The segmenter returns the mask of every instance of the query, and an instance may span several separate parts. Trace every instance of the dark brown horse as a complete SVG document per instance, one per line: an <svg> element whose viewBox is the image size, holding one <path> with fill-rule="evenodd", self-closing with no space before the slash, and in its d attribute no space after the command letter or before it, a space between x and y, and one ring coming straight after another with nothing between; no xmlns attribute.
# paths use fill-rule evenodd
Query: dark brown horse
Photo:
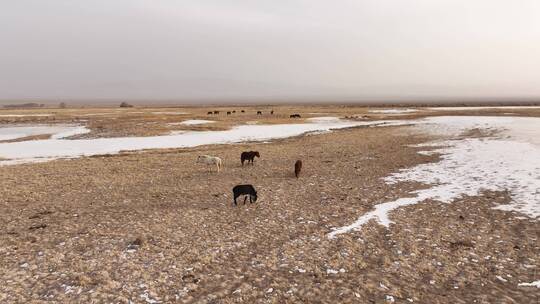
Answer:
<svg viewBox="0 0 540 304"><path fill-rule="evenodd" d="M295 174L296 178L298 178L302 168L302 162L301 160L297 160L294 167L295 167Z"/></svg>
<svg viewBox="0 0 540 304"><path fill-rule="evenodd" d="M242 152L241 155L241 162L243 167L244 161L246 161L247 159L249 165L250 162L253 166L254 159L255 157L259 157L260 159L260 155L258 151L251 151L247 152Z"/></svg>

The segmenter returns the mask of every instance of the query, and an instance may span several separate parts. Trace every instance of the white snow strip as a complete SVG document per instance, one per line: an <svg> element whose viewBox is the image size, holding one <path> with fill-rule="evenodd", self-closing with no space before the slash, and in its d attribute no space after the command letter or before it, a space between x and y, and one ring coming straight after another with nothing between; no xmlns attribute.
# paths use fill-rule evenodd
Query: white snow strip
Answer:
<svg viewBox="0 0 540 304"><path fill-rule="evenodd" d="M439 133L444 129L448 135L455 136L464 131L476 128L500 131L498 136L483 138L475 138L455 139L432 143L438 149L430 150L442 154L439 162L422 164L391 175L384 179L389 184L408 181L414 181L433 186L427 189L412 192L413 197L403 198L376 205L373 210L361 216L353 224L333 230L328 236L332 238L340 234L359 229L372 219L387 227L393 222L389 219L389 213L397 208L418 203L428 199L446 203L450 203L464 196L477 196L484 190L499 191L508 190L512 200L510 204L497 206L496 209L519 212L532 218L540 218L540 118L526 117L496 117L468 116L453 117L432 117L416 121L425 131Z"/></svg>
<svg viewBox="0 0 540 304"><path fill-rule="evenodd" d="M202 124L215 123L215 121L205 120L187 120L182 122L179 124L188 125L197 125Z"/></svg>
<svg viewBox="0 0 540 304"><path fill-rule="evenodd" d="M152 112L150 113L155 114L172 115L184 115L189 114L191 113L183 112Z"/></svg>
<svg viewBox="0 0 540 304"><path fill-rule="evenodd" d="M409 108L404 109L400 108L395 108L397 109L385 109L369 110L370 113L390 114L396 114L413 113L419 111L415 109L407 109Z"/></svg>
<svg viewBox="0 0 540 304"><path fill-rule="evenodd" d="M468 107L467 106L463 107L430 107L427 109L432 110L452 111L473 110L479 110L500 109L540 109L540 106L472 106Z"/></svg>
<svg viewBox="0 0 540 304"><path fill-rule="evenodd" d="M92 131L84 126L72 126L70 127L65 129L51 136L52 139L61 139L69 137L76 135L90 133L88 132Z"/></svg>
<svg viewBox="0 0 540 304"><path fill-rule="evenodd" d="M69 140L59 139L40 140L8 143L0 143L0 157L8 160L0 161L0 165L9 165L27 162L43 161L47 159L70 158L93 155L114 154L123 151L131 151L149 149L172 148L181 148L212 144L224 144L248 141L265 141L278 138L284 138L295 136L314 131L322 131L359 126L377 126L398 125L399 121L376 121L366 122L339 120L326 122L312 123L264 125L241 125L225 131L190 131L172 135L141 137L130 137ZM409 123L405 121L401 123Z"/></svg>
<svg viewBox="0 0 540 304"><path fill-rule="evenodd" d="M0 141L7 140L11 140L24 137L40 135L45 134L52 134L52 138L58 139L67 137L72 136L78 134L83 134L91 131L82 126L64 125L49 125L27 126L19 125L21 126L4 127L0 127Z"/></svg>
<svg viewBox="0 0 540 304"><path fill-rule="evenodd" d="M534 281L530 283L519 283L518 286L529 287L533 287L540 288L540 280L536 281Z"/></svg>
<svg viewBox="0 0 540 304"><path fill-rule="evenodd" d="M306 119L311 122L336 122L340 120L340 118L336 117L315 117L311 118Z"/></svg>

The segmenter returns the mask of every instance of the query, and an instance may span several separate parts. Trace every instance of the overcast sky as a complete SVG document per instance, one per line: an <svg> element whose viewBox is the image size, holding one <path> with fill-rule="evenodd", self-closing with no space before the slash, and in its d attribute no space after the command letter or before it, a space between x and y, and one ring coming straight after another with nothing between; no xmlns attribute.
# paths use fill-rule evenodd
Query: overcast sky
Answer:
<svg viewBox="0 0 540 304"><path fill-rule="evenodd" d="M0 99L166 99L183 100L200 99L285 98L330 99L349 98L368 99L406 97L540 97L540 0L348 0L337 1L319 0L288 0L278 1L236 0L0 0Z"/></svg>

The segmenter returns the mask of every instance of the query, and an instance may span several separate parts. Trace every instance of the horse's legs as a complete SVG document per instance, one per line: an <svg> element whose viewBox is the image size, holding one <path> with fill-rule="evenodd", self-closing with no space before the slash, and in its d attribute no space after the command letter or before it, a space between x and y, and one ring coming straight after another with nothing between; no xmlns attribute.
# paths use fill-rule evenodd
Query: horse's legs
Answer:
<svg viewBox="0 0 540 304"><path fill-rule="evenodd" d="M245 196L244 201L244 206L246 204L247 196Z"/></svg>
<svg viewBox="0 0 540 304"><path fill-rule="evenodd" d="M253 202L252 199L252 197L253 196L249 195L250 200L250 204L254 203Z"/></svg>
<svg viewBox="0 0 540 304"><path fill-rule="evenodd" d="M233 201L235 207L236 205L237 207L237 196L234 196L234 203Z"/></svg>

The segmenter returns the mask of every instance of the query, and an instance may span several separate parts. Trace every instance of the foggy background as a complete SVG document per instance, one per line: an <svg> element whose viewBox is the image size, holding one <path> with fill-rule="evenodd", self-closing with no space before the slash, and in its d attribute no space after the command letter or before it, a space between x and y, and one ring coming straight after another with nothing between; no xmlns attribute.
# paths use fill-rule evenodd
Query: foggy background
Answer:
<svg viewBox="0 0 540 304"><path fill-rule="evenodd" d="M179 101L301 100L332 101L493 99L533 99L540 96L540 0L411 0L407 1L385 0L332 1L314 0L263 1L249 0L199 0L187 1L165 0L4 0L0 6L0 100L5 103L15 100L67 101L100 100Z"/></svg>

